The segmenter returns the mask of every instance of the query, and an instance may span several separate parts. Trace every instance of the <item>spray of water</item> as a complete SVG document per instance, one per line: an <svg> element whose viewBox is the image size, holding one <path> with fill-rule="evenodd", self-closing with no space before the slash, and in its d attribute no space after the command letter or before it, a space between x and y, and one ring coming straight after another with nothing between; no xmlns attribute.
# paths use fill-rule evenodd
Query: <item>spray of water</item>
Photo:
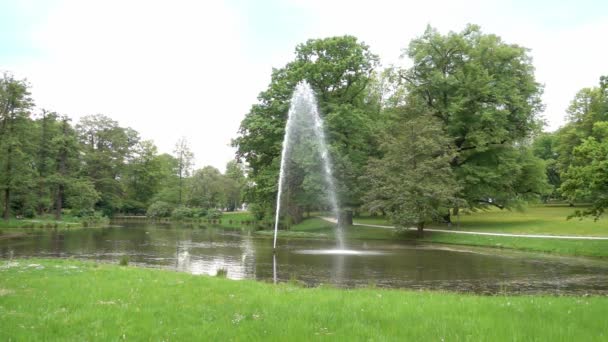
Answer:
<svg viewBox="0 0 608 342"><path fill-rule="evenodd" d="M313 90L305 80L297 84L291 100L282 148L280 171L275 219L275 227L273 248L276 248L279 218L281 206L281 199L285 182L287 161L289 160L293 142L292 136L298 128L297 124L306 123L311 123L312 127L312 139L316 140L320 157L322 162L324 180L326 184L329 203L333 215L337 221L336 236L339 249L344 249L344 240L342 227L338 219L339 211L339 206L337 198L335 184L332 173L332 167L325 137L323 122L319 114L317 103Z"/></svg>

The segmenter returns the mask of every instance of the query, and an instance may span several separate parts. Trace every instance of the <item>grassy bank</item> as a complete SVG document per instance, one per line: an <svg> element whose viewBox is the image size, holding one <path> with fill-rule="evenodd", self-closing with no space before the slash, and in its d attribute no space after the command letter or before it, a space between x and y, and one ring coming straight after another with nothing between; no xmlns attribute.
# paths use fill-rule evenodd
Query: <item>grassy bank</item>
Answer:
<svg viewBox="0 0 608 342"><path fill-rule="evenodd" d="M608 236L608 220L604 218L596 221L591 218L580 219L576 218L568 220L567 217L582 208L563 205L535 205L519 210L502 210L495 208L468 214L464 214L452 218L454 222L451 228L457 230L522 234L572 235L589 236ZM365 216L354 219L355 223L370 224L391 225L387 218L382 216L376 217ZM429 227L446 229L446 224L436 224Z"/></svg>
<svg viewBox="0 0 608 342"><path fill-rule="evenodd" d="M322 339L331 340L427 340L438 341L469 340L473 341L528 340L560 341L564 340L599 341L608 339L608 322L604 318L608 312L608 297L571 297L503 296L489 297L432 292L369 289L345 290L326 288L305 289L289 285L273 285L248 281L237 281L158 270L62 260L22 260L10 263L2 261L0 267L0 340L300 340Z"/></svg>
<svg viewBox="0 0 608 342"><path fill-rule="evenodd" d="M553 253L563 255L598 257L608 257L608 240L571 240L531 238L482 236L430 232L426 232L422 239L418 239L412 231L400 234L400 238L405 239L409 239L426 242L475 246L515 249L519 250L540 252Z"/></svg>
<svg viewBox="0 0 608 342"><path fill-rule="evenodd" d="M565 255L599 257L608 257L608 240L573 240L551 239L508 237L483 236L443 233L425 232L424 238L418 238L415 232L411 231L401 232L391 229L361 226L352 226L345 229L347 239L374 240L411 240L423 242L502 248L539 252L545 252ZM278 235L282 238L317 238L334 239L333 224L319 218L310 218L295 226L288 231L280 231ZM272 236L273 232L269 230L258 231L257 234Z"/></svg>
<svg viewBox="0 0 608 342"><path fill-rule="evenodd" d="M65 216L60 220L55 220L53 216L44 216L31 219L20 219L12 218L8 220L0 220L0 239L13 237L14 236L20 236L46 230L58 230L78 228L97 227L106 225L110 222L108 219L101 217L81 218L79 217Z"/></svg>

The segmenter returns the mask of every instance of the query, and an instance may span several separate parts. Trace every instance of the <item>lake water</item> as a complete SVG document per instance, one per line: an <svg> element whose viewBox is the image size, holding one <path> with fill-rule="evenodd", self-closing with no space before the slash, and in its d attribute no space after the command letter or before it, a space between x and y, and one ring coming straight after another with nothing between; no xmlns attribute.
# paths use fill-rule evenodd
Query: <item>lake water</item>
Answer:
<svg viewBox="0 0 608 342"><path fill-rule="evenodd" d="M271 282L297 281L310 286L325 284L342 287L372 286L417 289L435 289L481 293L608 294L608 261L603 260L557 256L493 249L383 241L347 241L347 248L364 253L322 253L335 246L331 241L300 239L279 239L276 256L272 250L272 239L259 236L248 230L143 224L128 224L99 229L85 229L57 232L44 232L31 236L0 241L0 258L43 257L73 258L117 262L122 255L128 255L131 264L172 269L189 273L214 275L219 268L225 268L232 279L253 279Z"/></svg>

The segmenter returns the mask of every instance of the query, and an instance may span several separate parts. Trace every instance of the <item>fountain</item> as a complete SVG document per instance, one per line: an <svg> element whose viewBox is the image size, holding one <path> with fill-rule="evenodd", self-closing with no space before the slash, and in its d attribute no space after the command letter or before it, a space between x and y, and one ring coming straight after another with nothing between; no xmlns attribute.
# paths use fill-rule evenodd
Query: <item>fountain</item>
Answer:
<svg viewBox="0 0 608 342"><path fill-rule="evenodd" d="M319 114L317 103L314 93L310 85L305 81L301 81L297 85L293 94L291 100L282 148L275 221L275 226L273 247L276 251L276 246L279 220L283 190L286 180L286 167L292 152L294 141L294 137L297 136L297 130L305 128L310 129L311 137L316 142L317 152L321 158L323 178L327 189L329 204L333 215L337 222L336 235L338 246L338 250L344 250L344 236L340 220L338 220L339 212L339 207L334 180L332 173L332 167L325 137L323 122Z"/></svg>

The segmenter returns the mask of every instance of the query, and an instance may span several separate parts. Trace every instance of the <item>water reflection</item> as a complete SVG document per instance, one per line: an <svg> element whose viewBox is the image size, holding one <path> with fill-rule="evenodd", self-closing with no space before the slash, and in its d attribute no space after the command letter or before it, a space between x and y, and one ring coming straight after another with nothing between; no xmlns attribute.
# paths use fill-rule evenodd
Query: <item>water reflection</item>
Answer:
<svg viewBox="0 0 608 342"><path fill-rule="evenodd" d="M195 274L215 275L220 268L227 270L229 279L255 279L277 283L290 280L294 278L311 286L328 283L344 287L368 286L436 289L485 293L509 292L514 293L608 293L608 261L546 256L536 254L502 251L491 249L449 247L382 242L352 242L347 251L332 251L333 243L327 241L294 239L281 241L280 248L275 255L269 239L257 237L249 231L199 227L195 228L130 224L122 228L118 227L60 232L48 232L30 237L0 241L0 257L6 258L34 256L53 257L72 257L115 262L123 255L128 255L131 262L140 265L168 268Z"/></svg>

